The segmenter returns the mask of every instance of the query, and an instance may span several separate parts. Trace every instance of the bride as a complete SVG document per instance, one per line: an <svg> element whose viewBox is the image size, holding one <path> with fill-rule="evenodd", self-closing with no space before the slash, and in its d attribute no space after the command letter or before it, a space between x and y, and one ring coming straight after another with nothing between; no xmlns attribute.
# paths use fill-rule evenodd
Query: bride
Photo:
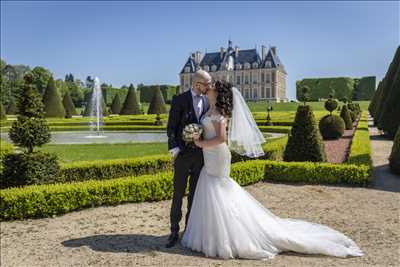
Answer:
<svg viewBox="0 0 400 267"><path fill-rule="evenodd" d="M255 158L264 154L261 145L265 140L258 128L240 92L227 82L219 81L206 93L211 107L201 122L204 128L204 140L195 137L195 144L203 149L204 159L204 166L201 172L196 189L188 222L182 240L182 245L196 251L202 252L208 257L260 259L268 259L283 251L291 251L310 254L322 254L340 257L353 256L363 256L362 252L355 242L341 233L326 226L300 220L279 218L263 206L229 176L230 172L231 158L230 149L240 154Z"/></svg>

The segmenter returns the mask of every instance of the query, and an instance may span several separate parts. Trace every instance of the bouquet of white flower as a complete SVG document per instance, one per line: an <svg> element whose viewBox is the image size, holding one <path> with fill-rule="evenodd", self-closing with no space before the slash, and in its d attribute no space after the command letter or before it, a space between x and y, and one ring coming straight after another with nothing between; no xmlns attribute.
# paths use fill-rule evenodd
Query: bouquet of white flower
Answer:
<svg viewBox="0 0 400 267"><path fill-rule="evenodd" d="M200 136L203 132L203 129L201 125L194 123L184 126L186 127L183 129L182 138L186 143L190 143L194 142L193 135L196 134Z"/></svg>

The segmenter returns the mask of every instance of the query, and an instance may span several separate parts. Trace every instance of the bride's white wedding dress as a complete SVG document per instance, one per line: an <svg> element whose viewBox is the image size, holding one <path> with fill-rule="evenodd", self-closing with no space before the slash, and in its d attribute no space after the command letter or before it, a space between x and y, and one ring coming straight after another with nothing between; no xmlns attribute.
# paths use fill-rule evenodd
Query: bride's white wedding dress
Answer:
<svg viewBox="0 0 400 267"><path fill-rule="evenodd" d="M197 184L190 215L181 244L195 251L203 252L207 257L262 259L268 259L283 251L291 251L310 254L322 254L340 257L353 256L362 256L363 252L352 240L341 233L325 226L300 220L279 218L262 205L230 177L231 155L228 145L224 143L216 146L203 149L204 157L204 165ZM217 115L203 117L204 139L211 139L216 135L212 120L223 120L223 116Z"/></svg>

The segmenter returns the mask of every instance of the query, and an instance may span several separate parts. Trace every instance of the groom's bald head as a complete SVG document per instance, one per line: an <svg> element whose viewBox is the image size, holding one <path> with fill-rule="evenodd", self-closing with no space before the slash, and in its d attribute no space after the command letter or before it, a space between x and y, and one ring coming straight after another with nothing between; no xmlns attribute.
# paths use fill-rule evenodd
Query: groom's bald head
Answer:
<svg viewBox="0 0 400 267"><path fill-rule="evenodd" d="M203 70L199 70L195 72L192 79L192 85L193 89L199 93L206 93L207 90L209 86L212 82L212 78L211 75L207 72Z"/></svg>

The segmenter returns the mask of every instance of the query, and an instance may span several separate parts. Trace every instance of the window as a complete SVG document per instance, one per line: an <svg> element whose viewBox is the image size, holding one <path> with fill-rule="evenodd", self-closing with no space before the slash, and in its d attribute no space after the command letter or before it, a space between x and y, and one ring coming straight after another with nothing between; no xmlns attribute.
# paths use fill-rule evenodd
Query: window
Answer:
<svg viewBox="0 0 400 267"><path fill-rule="evenodd" d="M253 91L253 98L257 99L258 97L258 92L257 88L254 88Z"/></svg>
<svg viewBox="0 0 400 267"><path fill-rule="evenodd" d="M265 87L262 87L261 92L261 98L265 98Z"/></svg>
<svg viewBox="0 0 400 267"><path fill-rule="evenodd" d="M217 67L216 65L212 65L211 69L212 71L216 71Z"/></svg>
<svg viewBox="0 0 400 267"><path fill-rule="evenodd" d="M248 99L249 99L249 89L245 89L245 98Z"/></svg>
<svg viewBox="0 0 400 267"><path fill-rule="evenodd" d="M276 77L275 72L272 72L272 82L275 83L276 79Z"/></svg>
<svg viewBox="0 0 400 267"><path fill-rule="evenodd" d="M245 84L249 84L248 74L247 76L246 74L245 79Z"/></svg>
<svg viewBox="0 0 400 267"><path fill-rule="evenodd" d="M239 64L236 64L236 69L239 70L242 68L241 64L237 63Z"/></svg>
<svg viewBox="0 0 400 267"><path fill-rule="evenodd" d="M257 74L256 73L252 73L252 76L253 84L256 84L257 82Z"/></svg>
<svg viewBox="0 0 400 267"><path fill-rule="evenodd" d="M240 76L237 76L237 80L236 83L239 84L240 84Z"/></svg>
<svg viewBox="0 0 400 267"><path fill-rule="evenodd" d="M263 73L261 73L261 82L264 83L265 79L265 74Z"/></svg>
<svg viewBox="0 0 400 267"><path fill-rule="evenodd" d="M245 69L250 69L250 64L246 62L245 65Z"/></svg>
<svg viewBox="0 0 400 267"><path fill-rule="evenodd" d="M184 83L184 79L185 78L181 77L181 81L180 84L183 85Z"/></svg>
<svg viewBox="0 0 400 267"><path fill-rule="evenodd" d="M188 73L190 72L190 67L185 67L185 72Z"/></svg>
<svg viewBox="0 0 400 267"><path fill-rule="evenodd" d="M208 72L209 71L209 67L210 66L206 65L204 66L204 70Z"/></svg>
<svg viewBox="0 0 400 267"><path fill-rule="evenodd" d="M258 67L258 63L256 62L253 63L253 68L257 68Z"/></svg>
<svg viewBox="0 0 400 267"><path fill-rule="evenodd" d="M267 60L269 61L266 61L266 66L267 68L271 68L271 61Z"/></svg>
<svg viewBox="0 0 400 267"><path fill-rule="evenodd" d="M266 83L270 83L270 74L266 74Z"/></svg>

